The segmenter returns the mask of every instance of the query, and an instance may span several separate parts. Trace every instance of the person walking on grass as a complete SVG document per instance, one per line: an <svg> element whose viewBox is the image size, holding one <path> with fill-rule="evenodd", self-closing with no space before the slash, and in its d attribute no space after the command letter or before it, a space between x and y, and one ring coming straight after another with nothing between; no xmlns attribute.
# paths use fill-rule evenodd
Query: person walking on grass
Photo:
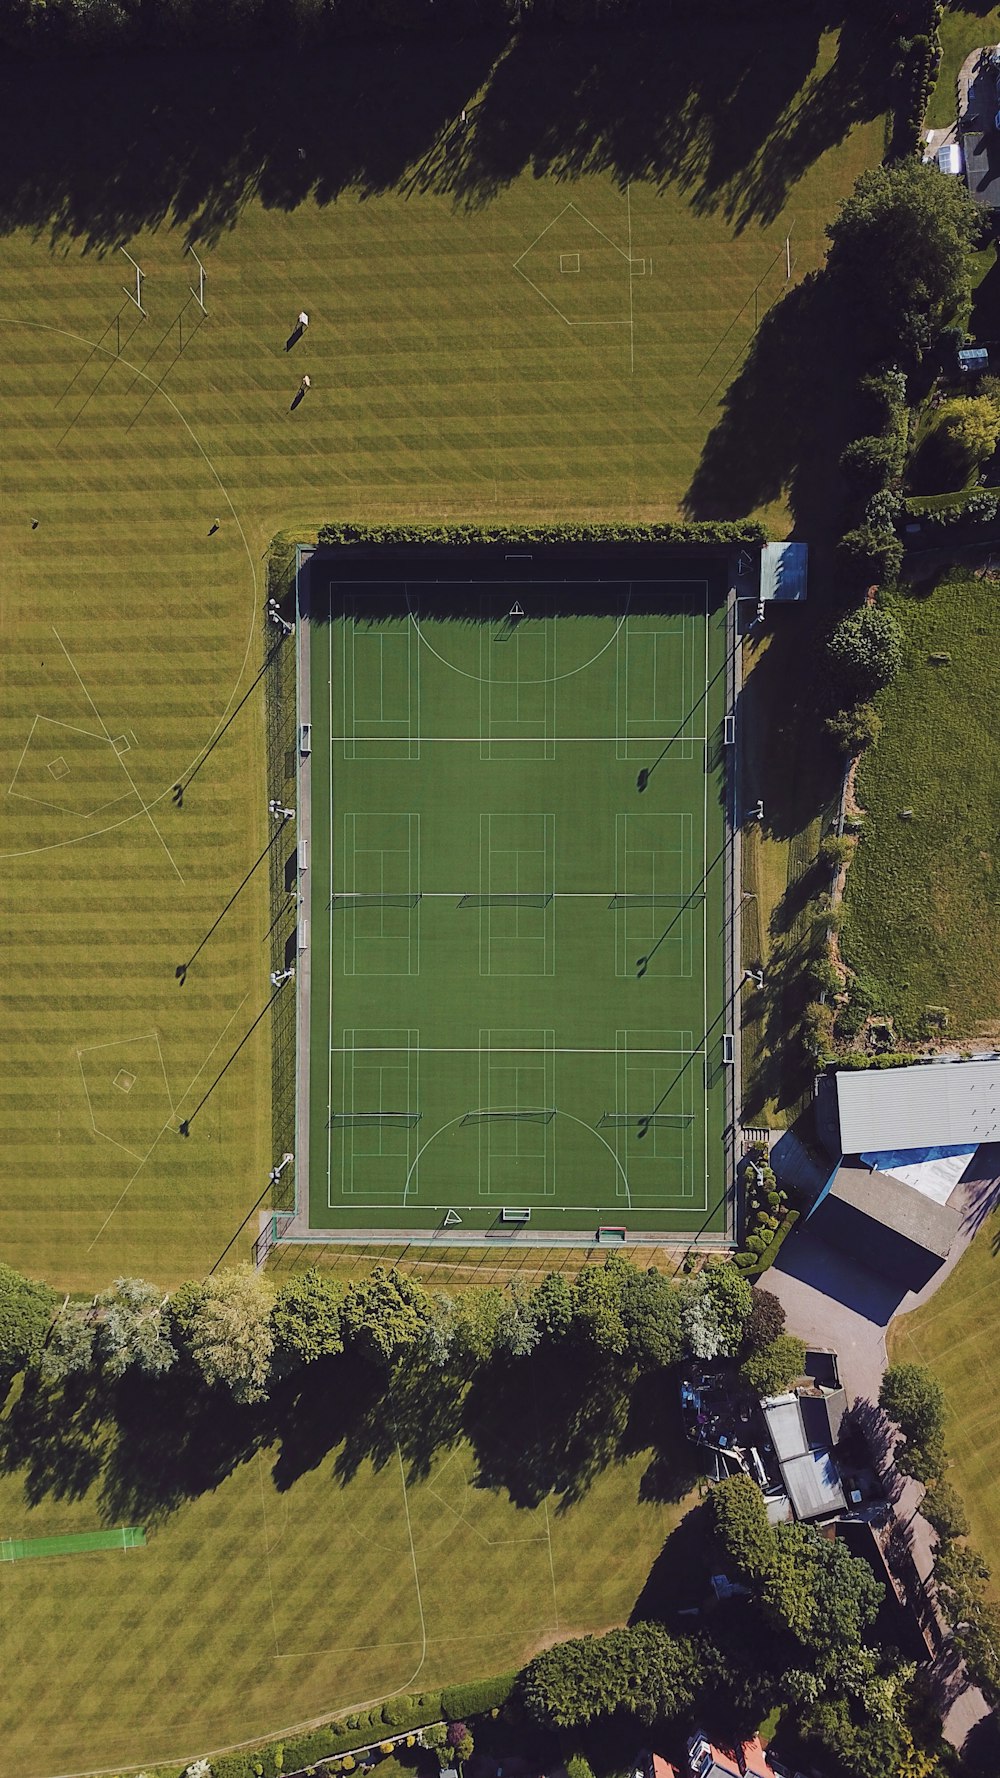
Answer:
<svg viewBox="0 0 1000 1778"><path fill-rule="evenodd" d="M303 377L300 384L299 395L303 397L308 392L311 387L311 380L307 373Z"/></svg>
<svg viewBox="0 0 1000 1778"><path fill-rule="evenodd" d="M307 312L303 311L298 314L296 326L300 333L305 331L308 327L309 323L309 318Z"/></svg>

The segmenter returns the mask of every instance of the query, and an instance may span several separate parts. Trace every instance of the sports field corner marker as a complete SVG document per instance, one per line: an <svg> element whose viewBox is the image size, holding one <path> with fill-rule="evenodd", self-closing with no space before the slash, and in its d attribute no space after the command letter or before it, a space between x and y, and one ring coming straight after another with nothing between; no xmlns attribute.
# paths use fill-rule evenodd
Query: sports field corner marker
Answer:
<svg viewBox="0 0 1000 1778"><path fill-rule="evenodd" d="M453 1227L461 1224L462 1218L454 1208L450 1208L445 1215L443 1223L443 1227Z"/></svg>

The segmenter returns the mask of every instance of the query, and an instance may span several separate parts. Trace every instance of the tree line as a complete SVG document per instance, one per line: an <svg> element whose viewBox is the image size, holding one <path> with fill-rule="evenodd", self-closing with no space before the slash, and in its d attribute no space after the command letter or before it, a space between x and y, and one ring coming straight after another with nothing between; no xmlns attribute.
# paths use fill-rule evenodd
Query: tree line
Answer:
<svg viewBox="0 0 1000 1778"><path fill-rule="evenodd" d="M686 1356L705 1360L742 1356L748 1387L782 1387L801 1370L803 1348L784 1333L784 1313L771 1293L755 1290L731 1262L717 1259L677 1282L656 1268L640 1269L623 1255L613 1254L571 1277L552 1271L536 1287L472 1285L454 1295L432 1290L396 1267L379 1266L349 1283L315 1266L296 1272L278 1284L251 1268L224 1270L166 1293L148 1280L122 1277L87 1301L68 1300L59 1307L53 1289L0 1264L0 1378L33 1369L50 1385L84 1372L116 1381L131 1373L160 1378L180 1361L194 1367L207 1387L226 1389L238 1404L256 1404L293 1373L347 1353L388 1374L406 1362L466 1378L497 1360L520 1361L545 1348L613 1361L637 1373L661 1369Z"/></svg>

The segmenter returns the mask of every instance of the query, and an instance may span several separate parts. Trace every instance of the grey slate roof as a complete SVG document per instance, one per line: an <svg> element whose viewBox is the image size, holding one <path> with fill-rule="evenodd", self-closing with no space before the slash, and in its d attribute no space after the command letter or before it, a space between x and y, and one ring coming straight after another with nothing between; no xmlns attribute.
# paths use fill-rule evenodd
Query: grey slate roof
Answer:
<svg viewBox="0 0 1000 1778"><path fill-rule="evenodd" d="M847 1155L871 1152L953 1146L968 1142L970 1147L1000 1139L1000 1058L981 1061L935 1063L884 1070L842 1071L835 1076L842 1153Z"/></svg>
<svg viewBox="0 0 1000 1778"><path fill-rule="evenodd" d="M846 1501L835 1465L828 1450L810 1448L810 1441L798 1395L788 1394L764 1400L761 1405L781 1471L782 1479L797 1518L806 1520L846 1510Z"/></svg>
<svg viewBox="0 0 1000 1778"><path fill-rule="evenodd" d="M961 1215L889 1175L859 1167L844 1165L839 1169L827 1197L849 1205L881 1226L892 1231L942 1259L946 1257L958 1233L961 1222Z"/></svg>

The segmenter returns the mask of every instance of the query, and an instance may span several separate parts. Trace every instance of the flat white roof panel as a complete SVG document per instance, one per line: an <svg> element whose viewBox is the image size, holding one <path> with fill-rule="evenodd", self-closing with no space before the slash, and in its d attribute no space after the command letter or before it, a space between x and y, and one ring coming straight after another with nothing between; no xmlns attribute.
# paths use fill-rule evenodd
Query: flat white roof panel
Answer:
<svg viewBox="0 0 1000 1778"><path fill-rule="evenodd" d="M881 1150L922 1149L968 1143L971 1147L1000 1140L1000 1058L977 1061L932 1063L885 1070L844 1071L835 1075L842 1151L845 1155Z"/></svg>

